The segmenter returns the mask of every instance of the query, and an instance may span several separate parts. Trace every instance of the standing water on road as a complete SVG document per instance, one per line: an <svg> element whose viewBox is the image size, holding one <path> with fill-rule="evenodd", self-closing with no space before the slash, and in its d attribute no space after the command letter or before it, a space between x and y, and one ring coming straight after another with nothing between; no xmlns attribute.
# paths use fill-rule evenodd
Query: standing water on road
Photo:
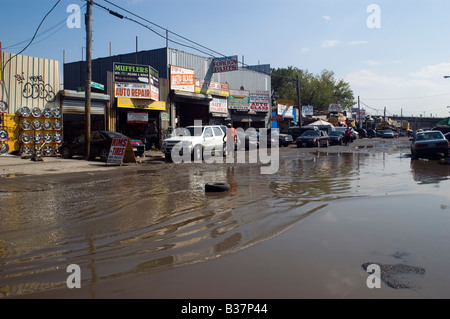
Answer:
<svg viewBox="0 0 450 319"><path fill-rule="evenodd" d="M170 163L148 164L135 169L115 171L111 173L86 173L55 177L37 177L5 182L1 187L0 197L2 222L0 228L0 296L11 297L37 296L75 298L132 297L155 298L261 298L450 297L446 287L450 282L446 273L450 252L446 247L450 244L450 223L449 166L441 165L436 161L413 161L405 155L388 153L369 154L359 153L299 153L294 147L281 151L280 165L277 174L262 175L258 164L178 164ZM380 265L382 284L381 289L369 289L366 280L369 275L365 268L367 263ZM70 264L80 265L82 289L68 289L66 281ZM204 193L204 185L211 182L227 182L231 191L220 193Z"/></svg>

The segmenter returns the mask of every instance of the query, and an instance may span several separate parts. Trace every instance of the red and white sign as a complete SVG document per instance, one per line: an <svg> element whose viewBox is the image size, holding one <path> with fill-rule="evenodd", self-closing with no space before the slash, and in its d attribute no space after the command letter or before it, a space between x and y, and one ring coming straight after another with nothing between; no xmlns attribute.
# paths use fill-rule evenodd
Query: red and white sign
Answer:
<svg viewBox="0 0 450 319"><path fill-rule="evenodd" d="M250 110L257 112L268 112L269 110L270 96L269 91L256 91L256 93L250 93L250 101L251 105L250 106Z"/></svg>
<svg viewBox="0 0 450 319"><path fill-rule="evenodd" d="M132 123L147 124L148 122L148 112L135 112L131 111L127 113L127 123Z"/></svg>
<svg viewBox="0 0 450 319"><path fill-rule="evenodd" d="M107 163L117 163L121 164L126 150L127 144L129 143L129 139L127 138L114 138L111 145L107 161Z"/></svg>
<svg viewBox="0 0 450 319"><path fill-rule="evenodd" d="M271 120L274 121L283 121L284 119L285 118L281 115L272 115Z"/></svg>
<svg viewBox="0 0 450 319"><path fill-rule="evenodd" d="M223 98L213 98L213 99L210 103L210 108L209 106L210 112L211 113L228 113L227 104L227 99Z"/></svg>
<svg viewBox="0 0 450 319"><path fill-rule="evenodd" d="M124 83L115 83L115 97L137 98L138 99L151 99L154 94L152 95L151 85L149 84L144 84Z"/></svg>
<svg viewBox="0 0 450 319"><path fill-rule="evenodd" d="M194 70L179 67L175 66L171 66L170 71L170 81L171 89L180 91L193 92L195 91L195 74Z"/></svg>

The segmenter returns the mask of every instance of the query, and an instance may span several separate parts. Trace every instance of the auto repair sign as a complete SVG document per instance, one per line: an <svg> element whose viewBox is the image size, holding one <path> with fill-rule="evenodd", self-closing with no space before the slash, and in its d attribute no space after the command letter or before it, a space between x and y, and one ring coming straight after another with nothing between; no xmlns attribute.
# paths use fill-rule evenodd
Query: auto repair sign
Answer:
<svg viewBox="0 0 450 319"><path fill-rule="evenodd" d="M116 98L121 97L129 98L144 99L148 99L152 98L152 89L150 84L127 83L115 83L115 96Z"/></svg>

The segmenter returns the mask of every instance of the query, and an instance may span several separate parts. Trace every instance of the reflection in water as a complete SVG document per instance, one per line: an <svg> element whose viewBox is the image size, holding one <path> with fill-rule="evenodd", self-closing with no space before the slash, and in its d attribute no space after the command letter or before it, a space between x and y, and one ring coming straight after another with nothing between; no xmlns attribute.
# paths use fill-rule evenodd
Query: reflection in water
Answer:
<svg viewBox="0 0 450 319"><path fill-rule="evenodd" d="M2 223L0 227L0 293L11 296L58 287L65 287L68 265L74 263L81 267L82 283L91 287L91 296L95 298L95 284L103 280L138 272L148 272L202 262L235 252L275 236L337 199L366 196L379 190L381 182L371 183L383 173L390 176L399 171L398 167L388 167L382 160L362 154L328 154L318 153L309 158L282 158L278 174L260 175L260 166L249 164L242 165L166 164L164 171L143 169L109 177L95 177L75 182L55 182L30 186L23 191L11 190L0 193L2 208ZM204 184L210 182L225 182L230 184L230 192L211 195L204 193ZM403 181L394 176L393 188ZM368 161L375 170L368 169Z"/></svg>
<svg viewBox="0 0 450 319"><path fill-rule="evenodd" d="M410 164L412 175L414 180L420 184L437 184L448 179L450 175L450 165L442 165L443 162L430 160L411 160L411 166Z"/></svg>

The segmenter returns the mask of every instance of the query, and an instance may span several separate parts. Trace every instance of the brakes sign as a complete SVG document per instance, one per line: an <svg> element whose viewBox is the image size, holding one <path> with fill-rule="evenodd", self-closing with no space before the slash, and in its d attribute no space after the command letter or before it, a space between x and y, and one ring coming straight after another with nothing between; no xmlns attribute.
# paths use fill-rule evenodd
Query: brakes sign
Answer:
<svg viewBox="0 0 450 319"><path fill-rule="evenodd" d="M116 163L121 164L128 144L130 139L126 138L114 138L111 144L107 161L107 163Z"/></svg>

